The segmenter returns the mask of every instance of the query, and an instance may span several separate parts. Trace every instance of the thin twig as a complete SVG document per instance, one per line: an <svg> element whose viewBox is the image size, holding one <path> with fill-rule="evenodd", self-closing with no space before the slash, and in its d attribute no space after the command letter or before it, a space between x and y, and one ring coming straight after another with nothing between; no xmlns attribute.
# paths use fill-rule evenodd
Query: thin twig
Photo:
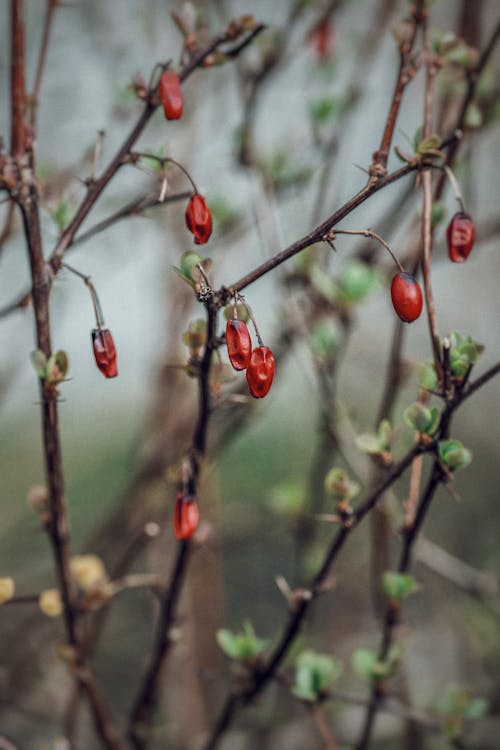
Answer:
<svg viewBox="0 0 500 750"><path fill-rule="evenodd" d="M16 158L23 156L25 151L25 72L24 49L24 0L11 0L11 118L11 153Z"/></svg>
<svg viewBox="0 0 500 750"><path fill-rule="evenodd" d="M46 9L42 39L38 62L36 69L36 76L33 91L29 97L30 111L30 122L34 128L36 124L36 118L44 69L48 52L50 35L53 23L55 12L59 4L60 0L46 0L47 5Z"/></svg>

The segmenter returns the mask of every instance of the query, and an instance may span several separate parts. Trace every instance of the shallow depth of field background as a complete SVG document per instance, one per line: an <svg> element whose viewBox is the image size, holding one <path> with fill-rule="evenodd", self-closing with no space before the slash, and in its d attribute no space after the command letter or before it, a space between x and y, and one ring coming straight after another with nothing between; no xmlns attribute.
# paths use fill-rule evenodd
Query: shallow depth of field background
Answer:
<svg viewBox="0 0 500 750"><path fill-rule="evenodd" d="M388 28L373 56L361 67L358 60L379 8L375 0L350 0L337 12L335 58L327 69L319 68L306 38L312 14L294 30L285 59L264 89L257 115L256 142L262 156L284 151L293 167L311 169L309 180L280 194L265 193L257 175L236 165L234 155L242 108L235 65L197 72L186 85L184 119L167 124L159 111L139 142L142 150L164 149L189 169L210 204L226 206L237 218L227 232L219 222L202 254L213 259L216 284L229 283L312 228L321 163L312 136L308 105L322 96L342 96L355 77L362 90L359 103L346 118L319 219L323 219L363 185L366 177L354 165L366 166L378 144L397 68L397 53ZM181 332L201 313L171 268L193 242L184 225L184 205L180 202L119 223L68 254L68 262L92 276L117 345L120 376L107 382L96 369L89 344L94 315L85 285L65 271L59 275L52 294L53 342L69 354L71 380L61 387L62 436L74 553L94 547L102 523L115 511L154 442L161 408L160 366L186 361ZM276 500L284 486L299 492L307 481L317 435L316 390L307 345L299 345L277 371L271 395L255 405L245 427L226 440L222 453L207 463L202 515L215 525L211 542L197 551L178 626L188 631L166 673L177 687L164 698L177 720L157 727L158 747L168 738L182 748L213 716L228 683L228 667L215 645L214 630L223 625L237 630L248 617L263 638L278 635L286 608L273 580L278 573L294 581L294 520L280 512ZM126 87L139 70L147 77L155 62L177 58L181 43L168 14L178 4L156 0L81 0L58 10L42 93L38 161L42 180L69 169L63 196L76 205L89 167L85 157L100 129L106 130L102 165L111 157L140 110ZM34 347L30 308L0 321L0 413L0 576L14 576L18 593L33 593L54 584L51 552L35 515L26 504L29 485L43 482L36 380L28 355ZM415 573L423 589L405 607L407 627L403 641L415 705L429 711L446 684L456 682L490 698L492 714L500 714L498 607L484 607L421 565ZM454 423L453 435L473 450L474 461L454 483L462 501L441 490L425 527L425 536L477 568L500 573L498 464L500 382L498 378L466 403ZM63 628L29 605L0 610L0 729L27 750L50 749L58 736L58 718L66 697L66 671L55 651ZM433 280L441 334L458 329L486 345L475 375L499 359L500 343L500 258L497 233L478 243L464 267L447 262L442 226L436 237ZM336 590L316 604L301 643L339 655L344 664L342 687L359 692L366 688L350 667L349 656L357 646L377 646L378 628L370 605L368 529L353 533L339 561ZM339 376L339 413L346 415L343 435L372 429L382 388L393 323L389 294L382 277L379 287L356 311L355 327ZM95 662L118 715L129 705L150 641L154 615L153 598L141 590L124 593L106 626ZM479 231L497 218L500 129L496 125L471 138L457 173ZM260 734L265 748L321 747L305 715L271 687L257 709L245 712L239 727ZM160 524L160 534L146 546L133 569L165 572L174 542L170 524L175 464L152 489L152 518ZM282 322L283 292L280 269L246 290L266 344L271 343ZM214 32L233 16L248 12L285 34L288 0L203 2ZM154 184L154 177L131 167L122 169L98 204L85 229ZM5 246L0 259L0 306L25 288L29 274L20 233ZM194 418L196 383L182 375L174 378L178 396L165 416L181 420L178 433L167 435L173 456L187 447ZM378 227L402 188L400 182L372 198L341 225L345 228ZM395 141L405 150L420 120L422 84L420 75L408 90ZM8 13L0 12L0 132L8 135ZM43 3L26 2L29 84L40 39ZM410 360L431 358L425 317L406 331L405 353ZM498 748L500 721L486 718L477 729L472 748ZM434 25L454 29L460 1L438 0L431 11ZM349 736L362 717L358 708L333 709L338 736ZM62 196L55 191L47 195L43 228L48 253L56 240L57 228L50 215ZM354 239L340 237L330 273L341 267L360 246ZM412 213L383 235L396 251L403 247ZM379 724L379 748L389 749L397 723L384 717ZM498 18L498 3L484 1L484 40ZM248 737L234 728L223 748L250 749ZM368 459L350 444L347 457L365 477ZM117 557L123 539L108 538L104 559ZM398 414L416 395L414 379L401 396ZM185 179L172 169L169 190L186 190ZM214 436L226 419L223 408L214 419ZM425 748L445 748L442 739L429 737ZM399 416L403 446L413 439ZM417 192L410 210L419 211L421 196ZM249 47L243 59L251 66L253 51ZM448 211L455 211L451 195L446 196ZM406 3L394 3L398 18ZM327 541L330 531L326 524L320 535Z"/></svg>

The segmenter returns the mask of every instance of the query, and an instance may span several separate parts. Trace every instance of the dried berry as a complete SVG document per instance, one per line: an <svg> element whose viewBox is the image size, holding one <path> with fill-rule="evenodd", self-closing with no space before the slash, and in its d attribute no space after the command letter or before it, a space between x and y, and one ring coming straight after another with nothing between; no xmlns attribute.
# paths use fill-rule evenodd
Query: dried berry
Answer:
<svg viewBox="0 0 500 750"><path fill-rule="evenodd" d="M460 263L465 261L470 253L474 243L475 237L475 229L474 224L471 218L467 213L461 212L457 212L452 218L447 228L446 237L447 235L448 255L451 261L456 263Z"/></svg>
<svg viewBox="0 0 500 750"><path fill-rule="evenodd" d="M212 232L212 217L204 196L197 193L190 198L186 211L185 216L187 228L194 236L196 244L205 244L208 240Z"/></svg>
<svg viewBox="0 0 500 750"><path fill-rule="evenodd" d="M405 322L412 322L420 316L423 304L423 298L421 289L419 284L412 275L404 272L399 272L393 277L391 285L391 295L393 307L400 318Z"/></svg>
<svg viewBox="0 0 500 750"><path fill-rule="evenodd" d="M252 344L249 331L244 321L237 319L232 319L227 322L226 329L226 341L230 362L235 370L243 370L247 368L249 364L252 352Z"/></svg>
<svg viewBox="0 0 500 750"><path fill-rule="evenodd" d="M116 359L116 351L112 335L109 329L97 328L99 329L93 329L91 334L95 361L100 371L104 374L106 378L112 378L118 375Z"/></svg>
<svg viewBox="0 0 500 750"><path fill-rule="evenodd" d="M168 120L181 118L183 111L183 101L180 80L177 74L172 70L165 70L161 76L158 89L159 97L163 107L165 116Z"/></svg>
<svg viewBox="0 0 500 750"><path fill-rule="evenodd" d="M176 497L173 519L174 534L177 539L189 539L195 532L199 522L199 510L196 500L191 496L179 492Z"/></svg>
<svg viewBox="0 0 500 750"><path fill-rule="evenodd" d="M262 398L267 395L271 387L273 380L275 368L275 362L274 357L270 349L265 346L259 346L253 350L246 373L246 377L251 395L255 398Z"/></svg>

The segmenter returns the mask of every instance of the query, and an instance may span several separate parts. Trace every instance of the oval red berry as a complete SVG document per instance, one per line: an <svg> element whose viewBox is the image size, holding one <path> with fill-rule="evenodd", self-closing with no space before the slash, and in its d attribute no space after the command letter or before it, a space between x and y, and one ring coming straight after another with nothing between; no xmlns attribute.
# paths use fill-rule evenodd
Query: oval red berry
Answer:
<svg viewBox="0 0 500 750"><path fill-rule="evenodd" d="M259 346L253 350L246 373L246 377L251 395L255 398L262 398L267 395L271 387L273 381L275 369L275 362L274 357L270 349L264 346Z"/></svg>
<svg viewBox="0 0 500 750"><path fill-rule="evenodd" d="M197 528L199 521L199 510L196 500L191 496L178 493L176 497L173 519L173 524L174 534L177 539L188 539L193 535Z"/></svg>
<svg viewBox="0 0 500 750"><path fill-rule="evenodd" d="M419 284L412 275L404 272L400 272L393 277L391 285L391 295L393 307L400 318L405 322L412 322L420 316L423 305L423 295Z"/></svg>
<svg viewBox="0 0 500 750"><path fill-rule="evenodd" d="M250 333L244 321L236 319L232 319L227 322L226 327L226 343L229 357L231 364L235 370L243 370L247 368L250 361L252 350L252 345Z"/></svg>
<svg viewBox="0 0 500 750"><path fill-rule="evenodd" d="M187 228L194 236L194 240L196 244L205 244L208 240L212 232L212 217L204 196L195 193L191 198L186 209L185 216Z"/></svg>
<svg viewBox="0 0 500 750"><path fill-rule="evenodd" d="M446 232L448 249L448 255L451 261L456 263L460 263L465 261L470 253L474 243L475 237L475 229L474 224L470 216L463 212L457 212L452 218L448 226Z"/></svg>
<svg viewBox="0 0 500 750"><path fill-rule="evenodd" d="M167 70L161 75L158 88L159 97L163 107L166 119L177 119L181 118L183 111L183 100L180 80L177 74L172 70Z"/></svg>
<svg viewBox="0 0 500 750"><path fill-rule="evenodd" d="M117 363L117 358L116 351L112 335L109 329L93 329L91 333L94 355L97 366L106 378L112 378L118 376Z"/></svg>

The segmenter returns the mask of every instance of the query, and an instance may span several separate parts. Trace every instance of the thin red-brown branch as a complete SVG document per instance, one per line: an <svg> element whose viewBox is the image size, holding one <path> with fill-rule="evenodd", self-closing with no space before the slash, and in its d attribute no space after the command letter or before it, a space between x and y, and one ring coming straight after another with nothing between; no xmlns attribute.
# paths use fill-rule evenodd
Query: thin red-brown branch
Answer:
<svg viewBox="0 0 500 750"><path fill-rule="evenodd" d="M396 124L405 88L414 76L415 72L410 66L411 54L423 13L424 0L417 0L412 20L413 24L412 32L401 40L399 49L400 55L400 65L384 130L379 148L372 156L372 163L369 169L370 182L376 181L387 174L387 163Z"/></svg>
<svg viewBox="0 0 500 750"><path fill-rule="evenodd" d="M11 0L11 152L15 159L25 154L25 74L24 43L24 0Z"/></svg>
<svg viewBox="0 0 500 750"><path fill-rule="evenodd" d="M50 36L55 12L59 4L59 0L46 0L47 5L46 9L42 39L38 62L36 68L36 75L33 90L29 98L30 110L30 121L32 126L35 127L38 104L43 76L49 45Z"/></svg>
<svg viewBox="0 0 500 750"><path fill-rule="evenodd" d="M237 281L227 287L225 297L233 297L235 293L240 292L248 286L304 249L315 243L324 241L325 237L334 226L358 207L373 194L417 170L417 165L412 164L403 167L382 178L375 183L366 186L362 189L322 223L306 235L279 252Z"/></svg>

